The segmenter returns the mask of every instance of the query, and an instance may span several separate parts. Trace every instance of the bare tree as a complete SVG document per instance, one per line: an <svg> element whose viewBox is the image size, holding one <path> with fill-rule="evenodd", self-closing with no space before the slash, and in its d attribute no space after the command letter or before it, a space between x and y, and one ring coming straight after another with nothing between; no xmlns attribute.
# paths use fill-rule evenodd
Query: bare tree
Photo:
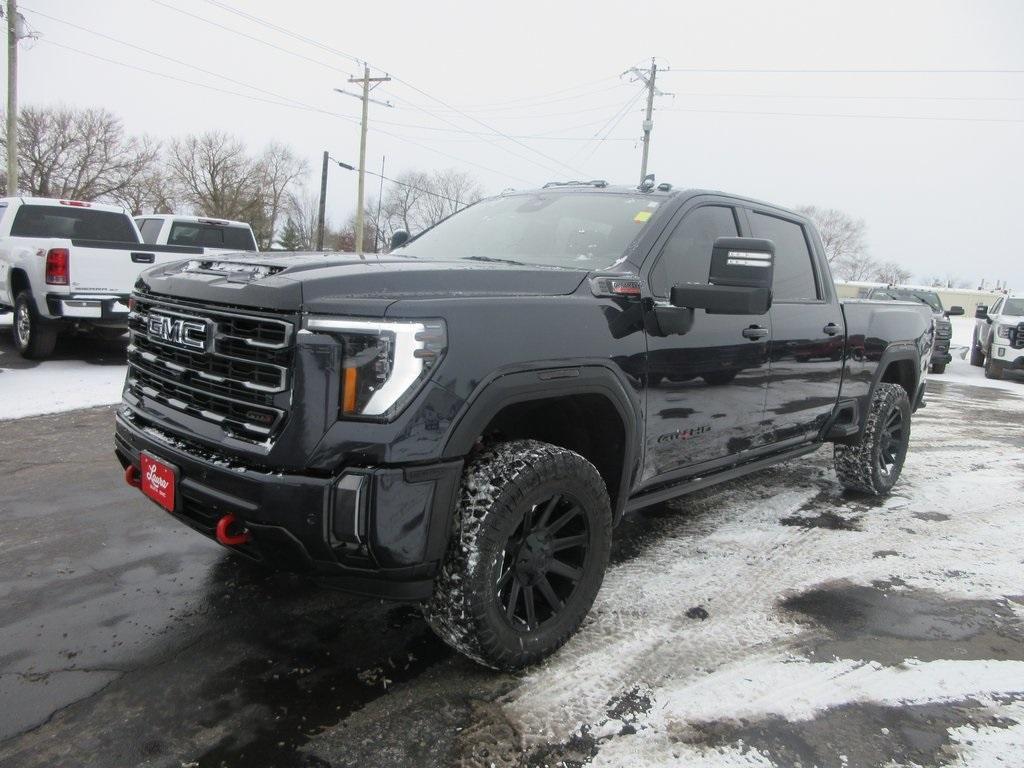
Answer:
<svg viewBox="0 0 1024 768"><path fill-rule="evenodd" d="M827 259L835 275L841 279L860 281L868 279L878 268L878 264L869 255L866 242L866 225L863 219L854 219L843 211L832 208L819 208L815 206L803 206L796 209L815 223L821 238Z"/></svg>
<svg viewBox="0 0 1024 768"><path fill-rule="evenodd" d="M428 228L460 209L480 199L483 195L479 182L469 173L454 169L446 169L431 173L411 171L400 174L385 192L379 223L377 219L375 202L370 201L367 206L366 216L368 221L373 220L382 247L395 231L402 230L415 234Z"/></svg>
<svg viewBox="0 0 1024 768"><path fill-rule="evenodd" d="M254 228L260 224L264 216L261 183L262 175L256 162L249 156L243 143L238 139L223 132L213 131L198 135L191 135L171 141L167 169L179 189L183 201L200 215L247 221L253 224Z"/></svg>
<svg viewBox="0 0 1024 768"><path fill-rule="evenodd" d="M18 161L21 190L32 196L71 198L90 200L118 200L138 178L153 170L160 148L158 143L146 137L132 137L126 134L121 120L105 109L76 109L64 107L30 107L22 108L18 117L19 154Z"/></svg>
<svg viewBox="0 0 1024 768"><path fill-rule="evenodd" d="M880 264L877 268L875 274L875 278L878 282L882 282L891 285L896 285L907 282L912 276L911 272L895 262L890 261Z"/></svg>
<svg viewBox="0 0 1024 768"><path fill-rule="evenodd" d="M318 222L318 196L303 187L288 194L287 207L287 223L294 228L295 242L294 246L296 250L312 251L315 246Z"/></svg>
<svg viewBox="0 0 1024 768"><path fill-rule="evenodd" d="M306 160L297 156L288 146L276 141L267 146L256 162L259 174L260 191L263 198L262 208L263 212L256 234L260 248L270 248L273 242L281 213L287 207L289 190L309 170Z"/></svg>

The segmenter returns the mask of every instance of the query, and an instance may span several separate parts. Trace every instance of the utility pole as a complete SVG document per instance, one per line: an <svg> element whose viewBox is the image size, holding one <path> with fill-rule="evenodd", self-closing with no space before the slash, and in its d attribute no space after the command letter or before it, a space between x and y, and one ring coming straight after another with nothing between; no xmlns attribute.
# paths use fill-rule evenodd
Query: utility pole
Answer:
<svg viewBox="0 0 1024 768"><path fill-rule="evenodd" d="M318 213L318 218L316 248L317 251L322 251L324 246L325 216L325 209L327 188L329 153L325 149L323 155L320 194Z"/></svg>
<svg viewBox="0 0 1024 768"><path fill-rule="evenodd" d="M19 18L16 0L6 0L8 51L7 109L6 116L7 164L7 194L12 196L17 194L19 185L18 174L17 97L17 70L19 31Z"/></svg>
<svg viewBox="0 0 1024 768"><path fill-rule="evenodd" d="M383 188L385 168L385 163L386 157L382 156L378 198L377 205L376 218L374 226L374 251L380 253L380 225L382 204Z"/></svg>
<svg viewBox="0 0 1024 768"><path fill-rule="evenodd" d="M340 89L334 89L340 93L360 98L362 102L362 110L357 201L356 222L356 241L355 248L356 252L362 254L363 248L365 217L364 206L366 143L368 123L368 106L371 101L384 106L391 107L390 103L370 98L370 91L381 83L391 81L390 77L386 75L381 77L370 77L369 66L365 64L363 76L358 78L350 77L348 83L361 84L362 91L360 96Z"/></svg>
<svg viewBox="0 0 1024 768"><path fill-rule="evenodd" d="M642 70L636 67L632 67L623 74L630 74L632 82L641 81L647 89L647 97L645 119L643 123L643 146L640 177L641 185L647 175L648 163L653 122L653 109L655 96L669 95L657 89L655 85L657 70L657 64L653 56L649 70Z"/></svg>

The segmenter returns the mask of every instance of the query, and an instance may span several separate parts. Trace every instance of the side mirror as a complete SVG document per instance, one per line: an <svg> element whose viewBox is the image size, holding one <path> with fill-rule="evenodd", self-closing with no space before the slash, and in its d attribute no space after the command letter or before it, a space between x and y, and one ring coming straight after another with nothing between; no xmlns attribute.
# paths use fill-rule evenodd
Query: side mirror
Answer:
<svg viewBox="0 0 1024 768"><path fill-rule="evenodd" d="M775 247L772 241L762 239L725 237L716 239L713 246L709 279L709 284L680 284L672 288L670 301L673 306L695 309L703 308L710 314L760 315L767 313L771 306Z"/></svg>
<svg viewBox="0 0 1024 768"><path fill-rule="evenodd" d="M957 316L961 316L965 314L963 307L958 305L954 305L949 308L945 313L946 317Z"/></svg>
<svg viewBox="0 0 1024 768"><path fill-rule="evenodd" d="M988 306L979 304L976 308L975 315L975 319L984 320L988 320Z"/></svg>
<svg viewBox="0 0 1024 768"><path fill-rule="evenodd" d="M410 240L410 232L403 230L397 230L392 234L390 242L390 247L392 250L400 247Z"/></svg>

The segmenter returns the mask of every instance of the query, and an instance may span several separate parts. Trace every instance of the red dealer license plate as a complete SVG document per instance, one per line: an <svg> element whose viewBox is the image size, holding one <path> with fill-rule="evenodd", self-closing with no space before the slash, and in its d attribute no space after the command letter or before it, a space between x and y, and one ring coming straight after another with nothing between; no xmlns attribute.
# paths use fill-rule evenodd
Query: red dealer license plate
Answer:
<svg viewBox="0 0 1024 768"><path fill-rule="evenodd" d="M141 465L141 489L144 494L169 511L175 511L177 468L143 452L140 457Z"/></svg>

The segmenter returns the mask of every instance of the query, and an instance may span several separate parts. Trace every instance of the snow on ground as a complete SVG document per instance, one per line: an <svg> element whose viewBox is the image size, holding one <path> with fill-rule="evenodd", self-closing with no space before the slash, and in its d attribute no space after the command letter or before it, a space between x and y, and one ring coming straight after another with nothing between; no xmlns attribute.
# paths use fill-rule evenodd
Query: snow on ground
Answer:
<svg viewBox="0 0 1024 768"><path fill-rule="evenodd" d="M525 746L595 739L594 766L735 766L776 764L750 743L709 740L708 733L734 732L768 723L790 727L850 707L908 707L970 702L1009 721L997 728L966 728L974 755L1024 753L1024 728L1016 700L1024 694L1024 660L992 658L991 647L972 657L966 631L958 642L940 643L945 631L940 614L901 616L896 608L923 598L949 604L951 627L971 627L970 606L990 603L1018 621L1024 616L1020 601L1024 540L1020 537L1022 442L1006 425L1024 422L1024 398L961 387L944 387L932 393L928 408L915 416L911 453L894 495L876 504L840 494L830 470L830 450L672 504L677 514L660 518L660 533L647 551L610 570L593 612L581 634L500 702ZM864 593L894 607L880 630L888 644L836 642L830 629L782 606L787 599L819 595L826 615L842 624L844 609L856 616L863 606L844 605L845 596ZM971 406L970 433L949 414L960 412ZM639 699L647 703L624 716L617 702ZM693 616L696 605L709 612L706 621ZM701 516L710 505L715 516Z"/></svg>
<svg viewBox="0 0 1024 768"><path fill-rule="evenodd" d="M53 358L38 362L22 360L10 338L11 314L0 316L0 420L116 403L120 400L126 371L123 344L105 344L82 338L61 339ZM119 354L120 360L113 360Z"/></svg>

